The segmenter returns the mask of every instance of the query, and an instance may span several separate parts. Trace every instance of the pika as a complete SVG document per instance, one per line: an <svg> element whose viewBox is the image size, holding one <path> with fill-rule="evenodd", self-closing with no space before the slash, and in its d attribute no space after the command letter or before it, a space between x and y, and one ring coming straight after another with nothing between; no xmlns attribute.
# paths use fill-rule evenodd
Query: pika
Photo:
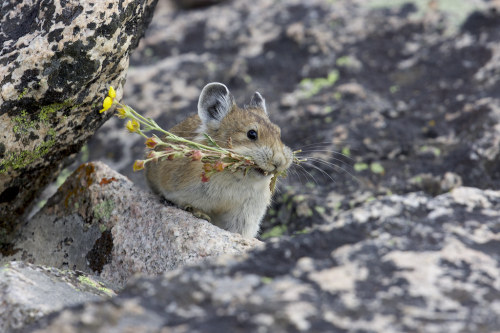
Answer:
<svg viewBox="0 0 500 333"><path fill-rule="evenodd" d="M273 173L284 171L290 167L293 157L292 150L281 142L281 129L271 122L268 115L264 98L256 91L247 107L241 108L236 105L233 97L226 86L221 83L214 82L206 85L199 96L198 105L198 113L189 117L169 130L174 134L196 142L207 144L206 133L218 144L239 154L250 157L255 161L257 167L244 172L226 170L213 174L208 182L201 182L202 163L186 157L147 163L145 173L148 184L154 192L184 209L189 208L207 218L211 223L231 232L239 233L245 238L256 237L260 228L260 224L271 201L272 194L270 188L270 184Z"/></svg>

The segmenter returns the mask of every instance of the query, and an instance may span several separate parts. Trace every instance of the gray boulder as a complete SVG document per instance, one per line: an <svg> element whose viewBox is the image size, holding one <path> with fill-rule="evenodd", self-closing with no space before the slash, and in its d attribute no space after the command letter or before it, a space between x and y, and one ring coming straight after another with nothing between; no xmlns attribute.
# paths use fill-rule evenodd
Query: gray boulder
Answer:
<svg viewBox="0 0 500 333"><path fill-rule="evenodd" d="M123 86L129 62L130 53L137 45L151 19L157 0L144 0L120 2L110 0L89 2L61 1L7 0L0 4L0 125L0 216L0 247L6 251L10 237L17 228L19 220L28 213L30 207L42 188L57 176L63 160L70 155L78 152L83 144L111 115L98 113L109 85L119 88Z"/></svg>
<svg viewBox="0 0 500 333"><path fill-rule="evenodd" d="M137 279L113 300L96 303L90 302L81 307L61 311L58 315L44 318L25 332L53 332L65 328L75 332L98 332L119 331L127 328L142 331L197 332L438 332L491 332L500 330L500 236L500 192L461 187L435 198L421 193L411 193L403 196L395 195L376 200L339 215L337 220L329 226L317 227L306 234L267 243L265 248L251 252L247 257L220 259L211 263L169 272L162 277Z"/></svg>
<svg viewBox="0 0 500 333"><path fill-rule="evenodd" d="M99 300L115 296L115 292L93 276L78 271L64 270L18 262L12 262L0 267L0 332L9 332L35 322L41 317L64 308L86 302Z"/></svg>
<svg viewBox="0 0 500 333"><path fill-rule="evenodd" d="M224 254L240 254L260 244L259 240L242 238L239 234L230 233L194 216L187 212L161 202L159 198L134 186L127 178L110 169L102 163L97 162L84 164L70 176L40 212L22 226L13 243L13 249L9 255L0 256L0 262L21 261L63 269L77 270L97 275L112 285L120 287L134 274L157 275L189 263L193 263Z"/></svg>

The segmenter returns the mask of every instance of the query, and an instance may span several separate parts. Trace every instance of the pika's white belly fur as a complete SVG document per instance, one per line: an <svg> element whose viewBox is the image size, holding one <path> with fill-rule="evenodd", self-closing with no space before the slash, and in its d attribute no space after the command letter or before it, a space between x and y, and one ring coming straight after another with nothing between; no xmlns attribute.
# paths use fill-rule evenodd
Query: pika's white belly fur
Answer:
<svg viewBox="0 0 500 333"><path fill-rule="evenodd" d="M212 223L226 230L239 233L246 237L255 237L259 230L261 221L270 202L271 198L271 192L269 188L271 176L264 177L260 175L252 174L244 176L240 173L236 174L232 174L229 172L221 172L213 175L207 183L197 182L181 190L168 192L162 190L162 195L167 199L182 207L189 205L197 209L202 211L211 217Z"/></svg>

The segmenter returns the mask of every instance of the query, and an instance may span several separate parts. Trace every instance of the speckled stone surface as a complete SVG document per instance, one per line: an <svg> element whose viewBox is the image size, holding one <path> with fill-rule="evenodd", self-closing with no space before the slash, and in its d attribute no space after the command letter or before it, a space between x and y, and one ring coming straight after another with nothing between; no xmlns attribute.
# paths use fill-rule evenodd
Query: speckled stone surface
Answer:
<svg viewBox="0 0 500 333"><path fill-rule="evenodd" d="M0 244L3 248L17 225L16 221L27 212L33 200L42 188L57 176L61 163L67 156L78 152L83 143L111 116L98 113L109 85L114 85L119 92L124 83L129 62L130 53L137 45L151 19L157 0L83 1L63 1L7 0L0 4L0 114Z"/></svg>
<svg viewBox="0 0 500 333"><path fill-rule="evenodd" d="M321 226L304 235L269 242L264 249L254 251L241 258L221 258L211 263L175 271L156 278L141 278L133 282L113 301L87 304L81 308L64 310L54 317L45 319L32 332L52 332L67 326L82 332L93 326L96 333L127 328L145 331L167 330L171 332L370 332L492 332L500 329L500 192L461 187L435 198L421 193L389 196L363 205L340 215L337 221L329 226ZM90 317L92 324L80 324L81 316ZM110 312L111 317L102 315Z"/></svg>
<svg viewBox="0 0 500 333"><path fill-rule="evenodd" d="M189 263L199 262L217 255L242 253L262 243L255 239L244 239L238 234L230 233L194 216L187 212L161 202L159 198L138 188L126 178L99 162L84 164L72 174L38 214L23 226L15 241L12 254L1 258L0 262L7 262L17 260L64 269L73 269L96 274L114 285L121 286L134 274L157 275Z"/></svg>
<svg viewBox="0 0 500 333"><path fill-rule="evenodd" d="M18 262L12 262L1 266L0 271L0 332L7 332L20 328L27 324L35 322L38 318L66 307L90 301L94 301L115 296L115 292L93 276L78 271L64 270Z"/></svg>

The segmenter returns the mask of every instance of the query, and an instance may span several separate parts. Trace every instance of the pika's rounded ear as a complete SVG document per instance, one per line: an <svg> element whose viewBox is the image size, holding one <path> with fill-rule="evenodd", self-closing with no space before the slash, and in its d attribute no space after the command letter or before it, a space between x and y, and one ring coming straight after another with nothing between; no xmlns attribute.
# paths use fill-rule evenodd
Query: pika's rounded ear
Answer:
<svg viewBox="0 0 500 333"><path fill-rule="evenodd" d="M253 96L252 97L250 104L250 107L258 108L262 109L267 115L267 108L266 110L265 100L259 92L255 92Z"/></svg>
<svg viewBox="0 0 500 333"><path fill-rule="evenodd" d="M209 124L213 127L217 127L222 119L231 111L233 104L233 99L228 89L223 83L214 82L206 85L201 92L198 103L198 114L203 124Z"/></svg>

